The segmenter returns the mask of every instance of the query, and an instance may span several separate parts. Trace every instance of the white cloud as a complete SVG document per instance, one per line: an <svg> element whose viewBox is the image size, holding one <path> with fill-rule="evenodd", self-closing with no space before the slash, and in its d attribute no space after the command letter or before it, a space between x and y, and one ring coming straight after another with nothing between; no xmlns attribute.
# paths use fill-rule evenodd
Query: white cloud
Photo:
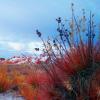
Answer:
<svg viewBox="0 0 100 100"><path fill-rule="evenodd" d="M41 42L34 41L36 42L31 42L27 44L27 48L26 48L28 53L33 53L36 52L34 53L39 54L43 51L42 50L43 47ZM39 51L35 51L35 48L39 48L40 50Z"/></svg>
<svg viewBox="0 0 100 100"><path fill-rule="evenodd" d="M28 48L29 50L33 50L35 48L42 48L42 43L40 42L31 42L29 43L28 44Z"/></svg>
<svg viewBox="0 0 100 100"><path fill-rule="evenodd" d="M34 55L34 54L38 55L42 53L43 46L42 42L38 41L34 41L23 43L25 42L21 42L7 41L2 41L4 40L0 41L0 47L1 45L0 52L2 49L3 52L7 52L9 54L10 53L14 56L13 54L16 54L14 53L19 54L23 54L21 53L26 54L30 54ZM35 48L39 48L39 51L36 51Z"/></svg>
<svg viewBox="0 0 100 100"><path fill-rule="evenodd" d="M0 50L6 51L4 50L9 50L7 51L14 53L12 52L21 53L25 53L23 54L27 53L30 54L34 54L38 55L42 53L42 51L43 47L42 42L38 41L39 42L35 41L29 42L28 43L20 42L6 41L0 41L0 46L4 48L1 48ZM39 48L40 50L39 51L35 51L35 48Z"/></svg>
<svg viewBox="0 0 100 100"><path fill-rule="evenodd" d="M8 47L9 47L14 50L19 51L23 50L24 48L24 44L16 42L8 42Z"/></svg>

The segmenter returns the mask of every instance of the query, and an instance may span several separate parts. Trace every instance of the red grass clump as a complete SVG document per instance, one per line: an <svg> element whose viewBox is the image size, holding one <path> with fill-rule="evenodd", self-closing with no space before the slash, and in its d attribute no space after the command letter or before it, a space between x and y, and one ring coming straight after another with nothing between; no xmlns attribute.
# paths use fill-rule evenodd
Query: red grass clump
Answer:
<svg viewBox="0 0 100 100"><path fill-rule="evenodd" d="M48 89L45 87L49 86L47 85L51 83L49 83L49 78L46 76L49 76L42 72L40 73L41 72L36 72L34 73L30 73L26 78L26 83L22 85L22 88L21 86L20 91L21 95L25 97L26 99L27 100L36 100L34 99L41 100L50 100L49 97L50 99L48 92L49 91L45 89Z"/></svg>

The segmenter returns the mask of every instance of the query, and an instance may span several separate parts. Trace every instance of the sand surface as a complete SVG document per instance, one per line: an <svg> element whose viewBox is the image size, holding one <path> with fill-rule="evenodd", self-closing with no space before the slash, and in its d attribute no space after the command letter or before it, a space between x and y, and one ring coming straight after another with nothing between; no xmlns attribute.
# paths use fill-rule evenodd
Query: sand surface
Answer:
<svg viewBox="0 0 100 100"><path fill-rule="evenodd" d="M7 93L3 94L5 93L0 94L0 100L24 100L21 96L17 96L13 93L9 92L11 93Z"/></svg>

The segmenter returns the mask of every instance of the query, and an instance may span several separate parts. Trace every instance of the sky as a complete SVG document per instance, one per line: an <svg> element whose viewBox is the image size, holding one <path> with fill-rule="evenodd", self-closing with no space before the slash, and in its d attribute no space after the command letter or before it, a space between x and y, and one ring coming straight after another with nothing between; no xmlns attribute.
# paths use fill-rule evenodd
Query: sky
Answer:
<svg viewBox="0 0 100 100"><path fill-rule="evenodd" d="M95 17L98 22L100 15L99 11L100 7L100 5L99 7L100 1L98 0L0 0L0 57L7 57L5 58L11 57L15 55L26 54L32 54L35 52L34 49L36 47L42 47L41 42L35 34L35 30L38 29L43 33L43 37L51 36L55 36L57 26L56 23L55 19L60 16L61 17L65 19L70 18L71 13L70 10L70 4L73 3L75 4L75 8L76 14L80 14L81 10L82 9L84 8L86 10L87 16L91 10L96 16L97 17Z"/></svg>

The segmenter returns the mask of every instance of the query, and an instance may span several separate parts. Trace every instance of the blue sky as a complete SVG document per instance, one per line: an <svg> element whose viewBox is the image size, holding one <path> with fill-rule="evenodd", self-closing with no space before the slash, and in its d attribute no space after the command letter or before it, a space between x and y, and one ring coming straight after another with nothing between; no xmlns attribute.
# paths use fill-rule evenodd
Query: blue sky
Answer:
<svg viewBox="0 0 100 100"><path fill-rule="evenodd" d="M97 16L96 19L98 20L100 16L99 10L100 8L99 6L100 2L99 0L0 0L0 57L11 57L11 56L23 53L26 54L32 54L33 51L34 53L34 48L37 47L41 47L41 43L37 37L38 36L34 35L35 31L37 28L42 32L43 32L43 36L46 37L49 35L53 36L56 31L56 24L55 19L60 16L64 18L69 18L71 14L70 9L70 4L73 2L75 5L76 14L80 14L78 13L81 12L81 9L85 8L87 12L87 16L90 10Z"/></svg>

